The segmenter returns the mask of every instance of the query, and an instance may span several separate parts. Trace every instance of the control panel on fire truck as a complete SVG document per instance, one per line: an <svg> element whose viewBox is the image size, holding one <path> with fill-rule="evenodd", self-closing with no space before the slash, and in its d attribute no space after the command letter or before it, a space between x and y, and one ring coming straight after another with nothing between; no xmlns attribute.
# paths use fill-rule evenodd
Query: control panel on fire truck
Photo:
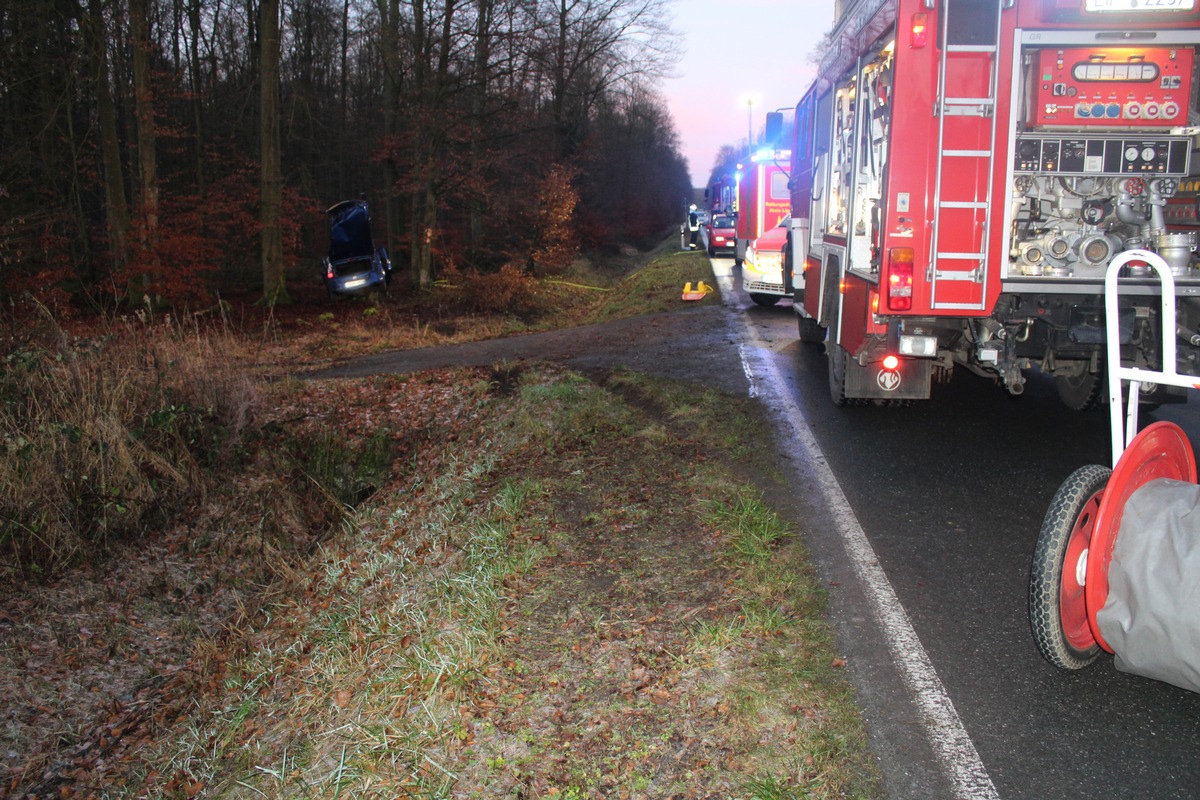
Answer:
<svg viewBox="0 0 1200 800"><path fill-rule="evenodd" d="M1128 175L1184 177L1188 174L1191 141L1189 137L1148 135L1139 137L1096 134L1067 136L1043 133L1019 134L1014 152L1014 171L1020 173L1043 173L1086 176L1124 176Z"/></svg>
<svg viewBox="0 0 1200 800"><path fill-rule="evenodd" d="M1186 125L1194 52L1190 47L1123 48L1085 48L1045 49L1037 52L1030 83L1031 100L1027 122L1032 127L1072 126L1079 127L1134 128L1153 126Z"/></svg>

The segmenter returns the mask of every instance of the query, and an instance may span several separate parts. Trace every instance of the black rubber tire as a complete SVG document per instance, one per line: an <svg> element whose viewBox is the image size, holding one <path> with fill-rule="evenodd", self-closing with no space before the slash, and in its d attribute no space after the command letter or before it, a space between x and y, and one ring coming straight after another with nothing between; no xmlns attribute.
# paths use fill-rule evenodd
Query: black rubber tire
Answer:
<svg viewBox="0 0 1200 800"><path fill-rule="evenodd" d="M801 316L798 315L798 336L800 341L806 343L819 343L824 341L826 337L826 329L818 324L814 318Z"/></svg>
<svg viewBox="0 0 1200 800"><path fill-rule="evenodd" d="M1101 405L1103 401L1103 390L1106 384L1103 372L1093 373L1086 371L1079 375L1069 375L1055 374L1054 378L1055 388L1062 403L1071 410L1082 412L1093 410Z"/></svg>
<svg viewBox="0 0 1200 800"><path fill-rule="evenodd" d="M1032 632L1040 652L1051 663L1063 670L1078 670L1091 664L1100 655L1101 649L1097 643L1081 651L1067 640L1060 604L1063 571L1071 538L1078 524L1084 521L1081 515L1095 514L1096 504L1108 481L1111 469L1098 465L1088 465L1078 469L1069 476L1054 495L1039 532L1031 568L1029 584L1029 614Z"/></svg>
<svg viewBox="0 0 1200 800"><path fill-rule="evenodd" d="M764 307L771 307L776 305L781 297L758 293L750 293L750 298L756 305Z"/></svg>
<svg viewBox="0 0 1200 800"><path fill-rule="evenodd" d="M827 359L830 395L835 407L845 407L854 404L846 397L846 371L847 353L828 334L825 343Z"/></svg>

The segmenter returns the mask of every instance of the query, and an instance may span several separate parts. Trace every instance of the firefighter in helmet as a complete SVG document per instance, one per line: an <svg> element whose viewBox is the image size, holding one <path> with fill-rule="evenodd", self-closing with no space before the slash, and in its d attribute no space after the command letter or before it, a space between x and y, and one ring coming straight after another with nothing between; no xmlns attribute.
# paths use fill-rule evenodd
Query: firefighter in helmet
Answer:
<svg viewBox="0 0 1200 800"><path fill-rule="evenodd" d="M687 223L689 234L689 249L695 249L697 246L697 242L700 225L700 215L695 204L691 204L689 208Z"/></svg>

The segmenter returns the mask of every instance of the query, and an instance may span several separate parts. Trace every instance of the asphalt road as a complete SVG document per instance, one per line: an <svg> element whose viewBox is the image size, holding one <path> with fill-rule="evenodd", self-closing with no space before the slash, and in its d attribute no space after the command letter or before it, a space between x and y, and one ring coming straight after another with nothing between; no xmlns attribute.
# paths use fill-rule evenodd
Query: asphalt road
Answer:
<svg viewBox="0 0 1200 800"><path fill-rule="evenodd" d="M998 796L1006 800L1072 798L1200 798L1200 695L1116 671L1109 657L1080 672L1061 672L1040 658L1029 629L1026 601L1029 566L1041 520L1058 485L1078 466L1109 463L1108 410L1080 414L1061 406L1048 379L1035 378L1018 400L983 379L964 374L935 390L933 399L905 408L837 408L830 401L822 346L798 343L794 315L786 301L772 309L757 308L736 289L728 303L746 317L749 361L754 371L775 370L787 396L773 400L780 414L800 414L816 440L951 702L995 790L978 794L952 786L927 742L927 731L877 639L882 636L845 565L845 549L831 536L817 536L812 548L829 577L831 599L881 757L891 798ZM1143 417L1143 423L1166 417L1184 426L1193 442L1200 441L1200 400Z"/></svg>

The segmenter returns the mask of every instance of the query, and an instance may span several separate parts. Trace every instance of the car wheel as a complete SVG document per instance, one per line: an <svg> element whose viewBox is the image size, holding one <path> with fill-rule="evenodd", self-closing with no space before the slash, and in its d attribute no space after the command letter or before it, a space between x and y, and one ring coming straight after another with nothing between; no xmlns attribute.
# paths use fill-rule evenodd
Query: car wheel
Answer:
<svg viewBox="0 0 1200 800"><path fill-rule="evenodd" d="M819 343L825 340L826 334L826 329L818 324L814 318L798 316L798 333L800 341L807 343Z"/></svg>
<svg viewBox="0 0 1200 800"><path fill-rule="evenodd" d="M1057 393L1062 403L1068 408L1074 411L1087 411L1097 408L1103 401L1102 393L1105 383L1102 373L1090 373L1085 369L1076 374L1055 374L1054 381Z"/></svg>
<svg viewBox="0 0 1200 800"><path fill-rule="evenodd" d="M776 305L779 299L777 296L758 293L750 293L750 299L757 305L764 307L770 307Z"/></svg>
<svg viewBox="0 0 1200 800"><path fill-rule="evenodd" d="M845 407L853 404L846 394L847 355L845 350L828 336L825 343L827 354L828 378L831 399L836 407Z"/></svg>
<svg viewBox="0 0 1200 800"><path fill-rule="evenodd" d="M1029 614L1032 632L1039 650L1046 659L1061 669L1076 670L1085 667L1098 657L1101 649L1090 630L1085 595L1085 570L1101 499L1112 471L1101 465L1089 465L1076 469L1058 489L1044 518L1035 547L1029 582Z"/></svg>

